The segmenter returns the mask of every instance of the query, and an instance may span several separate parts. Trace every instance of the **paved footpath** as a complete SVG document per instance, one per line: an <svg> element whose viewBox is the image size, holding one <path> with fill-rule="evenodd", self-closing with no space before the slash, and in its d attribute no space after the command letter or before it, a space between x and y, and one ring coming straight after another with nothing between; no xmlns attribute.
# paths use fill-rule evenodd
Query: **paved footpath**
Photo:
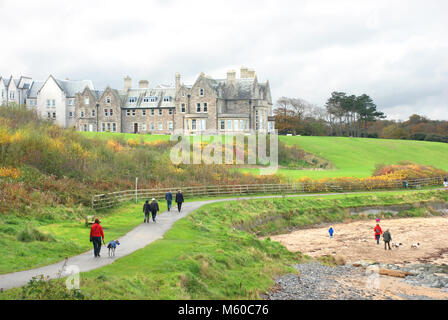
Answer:
<svg viewBox="0 0 448 320"><path fill-rule="evenodd" d="M23 286L33 277L38 277L41 275L51 278L56 278L61 276L66 276L70 274L70 266L75 266L79 268L79 272L85 272L111 264L117 259L128 255L140 249L161 238L172 226L176 221L184 217L190 213L207 204L226 201L233 201L266 198L299 197L325 196L343 194L364 194L372 192L356 192L352 193L307 194L295 195L290 195L245 197L210 200L184 203L180 214L177 210L177 206L174 205L171 212L165 212L157 217L157 223L141 224L119 239L121 245L117 248L115 257L108 257L108 251L106 247L102 247L100 258L94 258L93 253L93 249L87 252L67 259L58 263L42 267L24 271L0 275L0 288L6 289ZM64 266L69 266L65 272Z"/></svg>

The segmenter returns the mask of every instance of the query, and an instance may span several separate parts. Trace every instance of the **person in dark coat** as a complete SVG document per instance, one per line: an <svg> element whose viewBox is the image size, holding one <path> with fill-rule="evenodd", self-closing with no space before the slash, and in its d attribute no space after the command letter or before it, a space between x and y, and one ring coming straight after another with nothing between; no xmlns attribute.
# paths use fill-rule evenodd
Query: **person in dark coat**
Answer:
<svg viewBox="0 0 448 320"><path fill-rule="evenodd" d="M157 202L155 198L152 198L152 201L150 205L149 204L151 215L152 213L152 218L155 223L156 221L157 212L159 211L159 207Z"/></svg>
<svg viewBox="0 0 448 320"><path fill-rule="evenodd" d="M167 202L167 206L169 212L170 211L172 204L173 195L172 194L170 189L165 195L165 198Z"/></svg>
<svg viewBox="0 0 448 320"><path fill-rule="evenodd" d="M150 205L148 200L147 199L143 207L143 211L145 215L144 223L149 223L150 217L149 219L150 209Z"/></svg>
<svg viewBox="0 0 448 320"><path fill-rule="evenodd" d="M176 196L175 200L178 206L178 210L179 212L181 211L182 203L184 202L184 198L182 193L181 190L177 190L179 191L176 194Z"/></svg>
<svg viewBox="0 0 448 320"><path fill-rule="evenodd" d="M390 251L391 249L390 242L392 239L389 229L387 229L383 234L383 238L385 245L385 250L387 250L386 245L388 245Z"/></svg>

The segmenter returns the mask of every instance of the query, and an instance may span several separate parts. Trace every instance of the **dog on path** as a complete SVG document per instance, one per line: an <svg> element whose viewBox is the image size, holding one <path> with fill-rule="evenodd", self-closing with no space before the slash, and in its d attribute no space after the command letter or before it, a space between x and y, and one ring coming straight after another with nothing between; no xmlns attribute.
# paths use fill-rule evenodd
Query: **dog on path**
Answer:
<svg viewBox="0 0 448 320"><path fill-rule="evenodd" d="M108 251L109 257L114 256L115 256L115 252L117 245L120 245L120 242L117 240L113 240L108 243L107 248L109 249Z"/></svg>
<svg viewBox="0 0 448 320"><path fill-rule="evenodd" d="M395 243L392 244L393 249L394 248L398 248L397 249L404 244L400 243L395 242Z"/></svg>
<svg viewBox="0 0 448 320"><path fill-rule="evenodd" d="M419 248L420 244L421 243L415 243L411 245L411 249L415 249Z"/></svg>

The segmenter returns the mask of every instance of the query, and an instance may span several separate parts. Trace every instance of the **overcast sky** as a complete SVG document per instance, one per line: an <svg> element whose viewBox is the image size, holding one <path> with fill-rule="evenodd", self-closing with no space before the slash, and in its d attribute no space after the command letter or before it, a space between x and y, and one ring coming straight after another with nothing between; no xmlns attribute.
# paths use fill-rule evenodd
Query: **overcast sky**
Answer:
<svg viewBox="0 0 448 320"><path fill-rule="evenodd" d="M436 119L448 119L448 0L390 1L341 1L278 1L249 0L163 1L48 1L0 0L0 76L30 76L38 80L46 79L50 74L63 79L92 79L100 90L107 85L121 89L124 76L130 75L136 85L139 79L148 79L151 85L158 83L173 83L175 73L180 72L184 83L192 84L201 71L216 78L224 78L228 69L238 69L243 66L255 69L260 82L269 79L274 102L280 96L299 97L322 107L333 91L370 95L389 119L405 119L414 112Z"/></svg>

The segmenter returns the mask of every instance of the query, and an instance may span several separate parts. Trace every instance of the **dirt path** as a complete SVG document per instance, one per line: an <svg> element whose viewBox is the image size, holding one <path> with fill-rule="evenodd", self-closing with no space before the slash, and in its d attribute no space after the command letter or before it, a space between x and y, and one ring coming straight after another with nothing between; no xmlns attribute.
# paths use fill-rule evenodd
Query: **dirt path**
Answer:
<svg viewBox="0 0 448 320"><path fill-rule="evenodd" d="M435 217L431 218L414 218L382 220L380 224L383 230L389 229L392 236L392 242L400 242L404 245L398 249L384 251L384 242L380 239L380 246L375 243L373 229L376 221L360 221L343 224L334 224L335 234L333 239L329 238L328 227L299 230L291 233L271 237L272 240L279 241L291 251L295 252L299 251L313 257L317 257L325 255L341 255L349 262L368 260L391 264L427 263L448 264L448 217ZM419 249L412 249L411 245L416 242L420 243Z"/></svg>

